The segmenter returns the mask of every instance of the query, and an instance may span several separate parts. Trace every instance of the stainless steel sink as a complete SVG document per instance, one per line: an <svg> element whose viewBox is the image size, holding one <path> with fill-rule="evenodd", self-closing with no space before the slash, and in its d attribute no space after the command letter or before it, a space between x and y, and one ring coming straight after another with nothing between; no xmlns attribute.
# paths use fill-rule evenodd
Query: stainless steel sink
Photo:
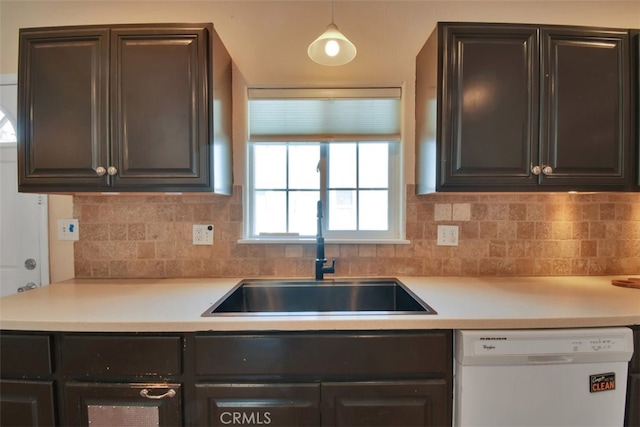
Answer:
<svg viewBox="0 0 640 427"><path fill-rule="evenodd" d="M434 310L415 295L402 283L396 279L370 279L326 280L321 281L309 280L244 280L234 287L231 291L203 313L202 316L234 315L271 315L338 314L342 315L349 314L437 314Z"/></svg>

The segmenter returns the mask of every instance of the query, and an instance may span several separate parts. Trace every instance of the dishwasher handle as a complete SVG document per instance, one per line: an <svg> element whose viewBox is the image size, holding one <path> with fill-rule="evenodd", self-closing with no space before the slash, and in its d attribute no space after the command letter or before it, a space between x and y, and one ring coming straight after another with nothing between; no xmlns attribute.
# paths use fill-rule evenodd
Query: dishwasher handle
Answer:
<svg viewBox="0 0 640 427"><path fill-rule="evenodd" d="M568 364L574 362L574 357L569 355L529 355L527 360L529 365L540 365L563 364Z"/></svg>

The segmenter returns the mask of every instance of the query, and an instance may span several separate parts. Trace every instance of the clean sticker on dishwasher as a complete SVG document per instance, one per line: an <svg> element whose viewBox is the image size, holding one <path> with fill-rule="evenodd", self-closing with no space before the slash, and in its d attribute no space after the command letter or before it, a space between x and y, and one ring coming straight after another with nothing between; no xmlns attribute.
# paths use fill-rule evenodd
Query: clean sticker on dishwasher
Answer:
<svg viewBox="0 0 640 427"><path fill-rule="evenodd" d="M590 392L593 393L607 391L616 389L615 373L611 372L602 374L590 375Z"/></svg>

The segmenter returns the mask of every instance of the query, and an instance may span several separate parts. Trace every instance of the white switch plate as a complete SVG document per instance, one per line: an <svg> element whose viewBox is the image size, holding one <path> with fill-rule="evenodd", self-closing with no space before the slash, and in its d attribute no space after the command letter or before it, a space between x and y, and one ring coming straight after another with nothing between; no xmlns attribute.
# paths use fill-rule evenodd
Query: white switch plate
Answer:
<svg viewBox="0 0 640 427"><path fill-rule="evenodd" d="M205 225L198 224L194 224L193 227L193 245L213 245L213 232L214 228L212 224L203 224Z"/></svg>
<svg viewBox="0 0 640 427"><path fill-rule="evenodd" d="M57 236L58 240L62 240L75 241L79 240L79 224L77 219L57 219Z"/></svg>
<svg viewBox="0 0 640 427"><path fill-rule="evenodd" d="M458 246L458 237L459 227L456 225L439 225L437 231L437 245L446 246Z"/></svg>

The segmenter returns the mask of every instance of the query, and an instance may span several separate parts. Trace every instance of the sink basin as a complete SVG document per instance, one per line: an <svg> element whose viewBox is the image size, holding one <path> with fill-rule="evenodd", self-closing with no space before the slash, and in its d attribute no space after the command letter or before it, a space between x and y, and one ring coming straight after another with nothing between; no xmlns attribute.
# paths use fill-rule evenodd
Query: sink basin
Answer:
<svg viewBox="0 0 640 427"><path fill-rule="evenodd" d="M243 280L226 295L207 310L202 316L231 315L255 315L276 314L280 315L329 314L358 314L437 314L434 310L412 293L406 286L396 279L351 279L347 280Z"/></svg>

